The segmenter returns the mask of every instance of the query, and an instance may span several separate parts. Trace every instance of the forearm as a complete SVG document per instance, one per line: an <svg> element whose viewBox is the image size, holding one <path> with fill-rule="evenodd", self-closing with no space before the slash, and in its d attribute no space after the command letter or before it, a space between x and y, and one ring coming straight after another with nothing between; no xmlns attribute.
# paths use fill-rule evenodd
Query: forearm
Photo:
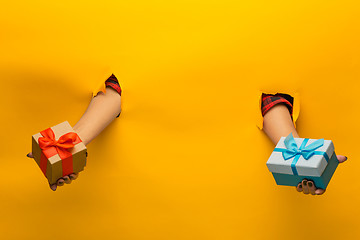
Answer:
<svg viewBox="0 0 360 240"><path fill-rule="evenodd" d="M83 115L73 128L76 133L80 136L85 145L89 144L92 140L106 128L116 117L120 113L121 97L116 91L111 88L106 88L106 94L99 92L97 96L93 97L87 109Z"/></svg>
<svg viewBox="0 0 360 240"><path fill-rule="evenodd" d="M292 120L288 109L285 105L281 104L277 104L268 111L264 116L263 125L263 129L264 131L274 144L275 144L275 146L282 136L286 136L292 133L295 138L299 136L296 130Z"/></svg>

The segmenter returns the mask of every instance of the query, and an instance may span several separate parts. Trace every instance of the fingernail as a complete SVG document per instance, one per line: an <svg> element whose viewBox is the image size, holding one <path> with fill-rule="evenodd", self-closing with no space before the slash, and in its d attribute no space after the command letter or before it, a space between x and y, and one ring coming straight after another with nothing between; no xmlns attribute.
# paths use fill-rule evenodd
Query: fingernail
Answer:
<svg viewBox="0 0 360 240"><path fill-rule="evenodd" d="M345 155L345 161L348 159Z"/></svg>
<svg viewBox="0 0 360 240"><path fill-rule="evenodd" d="M307 181L305 181L302 183L306 186L307 185Z"/></svg>
<svg viewBox="0 0 360 240"><path fill-rule="evenodd" d="M312 187L312 183L310 181L308 184L309 187Z"/></svg>
<svg viewBox="0 0 360 240"><path fill-rule="evenodd" d="M299 185L299 188L302 188L302 185Z"/></svg>
<svg viewBox="0 0 360 240"><path fill-rule="evenodd" d="M29 152L26 156L30 158Z"/></svg>

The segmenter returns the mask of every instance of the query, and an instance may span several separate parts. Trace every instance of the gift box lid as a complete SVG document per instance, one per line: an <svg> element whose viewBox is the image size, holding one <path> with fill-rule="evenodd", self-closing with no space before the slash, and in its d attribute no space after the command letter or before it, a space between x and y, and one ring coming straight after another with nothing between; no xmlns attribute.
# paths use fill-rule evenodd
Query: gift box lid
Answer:
<svg viewBox="0 0 360 240"><path fill-rule="evenodd" d="M267 162L267 166L270 172L288 174L292 175L315 176L320 177L325 169L327 165L328 161L334 153L334 146L332 140L317 139L297 138L293 138L291 133L288 137L281 137L274 150L270 156ZM296 145L297 149L312 149L314 154L310 157L305 154L305 157L300 152L312 152L307 150L303 151L296 150L289 153L289 148L290 144L289 141ZM287 157L291 157L288 160L284 159L284 151L288 152ZM316 149L314 149L313 145L317 145ZM298 152L298 154L294 155L294 152ZM322 154L326 153L326 157ZM309 157L308 159L304 158Z"/></svg>

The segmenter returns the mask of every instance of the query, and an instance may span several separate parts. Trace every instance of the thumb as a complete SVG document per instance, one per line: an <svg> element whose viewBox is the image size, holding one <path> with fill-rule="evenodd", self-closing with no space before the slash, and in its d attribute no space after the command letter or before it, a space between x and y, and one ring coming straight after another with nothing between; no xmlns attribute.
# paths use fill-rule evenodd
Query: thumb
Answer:
<svg viewBox="0 0 360 240"><path fill-rule="evenodd" d="M31 152L27 154L27 157L32 158L34 158L32 152Z"/></svg>
<svg viewBox="0 0 360 240"><path fill-rule="evenodd" d="M339 163L342 163L346 161L347 159L347 157L342 155L337 155L337 156Z"/></svg>

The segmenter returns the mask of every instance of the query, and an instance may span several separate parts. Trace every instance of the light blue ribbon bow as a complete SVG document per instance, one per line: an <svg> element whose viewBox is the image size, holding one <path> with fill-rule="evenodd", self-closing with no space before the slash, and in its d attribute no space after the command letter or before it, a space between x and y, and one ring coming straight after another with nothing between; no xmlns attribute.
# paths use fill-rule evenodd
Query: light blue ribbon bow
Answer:
<svg viewBox="0 0 360 240"><path fill-rule="evenodd" d="M285 160L287 160L297 155L301 155L307 160L312 156L315 154L315 150L320 147L324 145L324 139L320 139L305 147L303 146L307 144L308 139L305 139L303 143L306 141L306 143L301 145L299 149L293 137L292 133L291 133L285 138L284 143L287 149L282 154Z"/></svg>
<svg viewBox="0 0 360 240"><path fill-rule="evenodd" d="M326 152L316 151L315 150L324 145L324 139L319 139L316 141L312 143L307 146L306 145L309 139L305 138L300 147L299 149L292 134L291 132L285 139L284 142L286 148L285 149L279 148L275 148L274 151L277 152L282 152L282 153L284 160L286 160L290 159L294 157L294 158L291 164L292 172L293 170L294 175L298 175L297 171L295 166L301 155L303 158L307 160L311 158L315 154L319 155L323 155L328 162L329 158Z"/></svg>

